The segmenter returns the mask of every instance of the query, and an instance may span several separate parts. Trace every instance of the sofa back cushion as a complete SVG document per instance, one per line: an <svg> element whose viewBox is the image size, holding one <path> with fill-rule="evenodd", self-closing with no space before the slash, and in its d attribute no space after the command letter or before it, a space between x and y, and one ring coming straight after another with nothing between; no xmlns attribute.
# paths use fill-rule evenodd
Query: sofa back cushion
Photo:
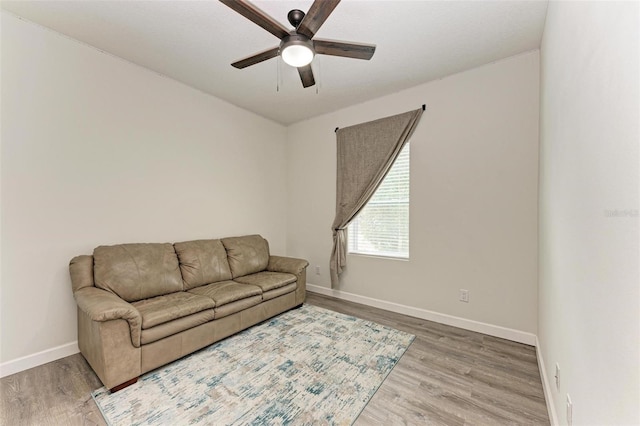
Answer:
<svg viewBox="0 0 640 426"><path fill-rule="evenodd" d="M249 236L226 238L222 240L227 252L227 256L233 278L255 273L262 271L266 269L269 261L269 249L267 240L258 235L249 235Z"/></svg>
<svg viewBox="0 0 640 426"><path fill-rule="evenodd" d="M95 286L113 292L129 303L135 301L184 290L177 257L173 245L169 243L155 243L153 244L125 244L110 246L100 246L94 249L94 274Z"/></svg>
<svg viewBox="0 0 640 426"><path fill-rule="evenodd" d="M190 289L207 284L231 279L232 277L225 248L220 240L198 240L178 243L173 244L179 260L185 290Z"/></svg>

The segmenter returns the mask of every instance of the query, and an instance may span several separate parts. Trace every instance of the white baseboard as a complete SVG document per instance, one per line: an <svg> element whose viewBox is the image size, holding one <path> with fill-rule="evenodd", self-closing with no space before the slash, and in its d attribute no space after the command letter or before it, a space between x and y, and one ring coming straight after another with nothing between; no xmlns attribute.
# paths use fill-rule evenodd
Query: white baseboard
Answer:
<svg viewBox="0 0 640 426"><path fill-rule="evenodd" d="M390 311L464 329L481 333L533 346L536 344L536 335L531 333L476 321L409 306L368 297L307 283L307 290L313 292Z"/></svg>
<svg viewBox="0 0 640 426"><path fill-rule="evenodd" d="M550 385L546 371L544 360L540 346L540 343L536 335L536 351L539 369L541 377L542 383L548 414L550 420L551 426L557 426L561 423L559 423L552 393L552 389Z"/></svg>
<svg viewBox="0 0 640 426"><path fill-rule="evenodd" d="M8 376L28 369L54 361L79 352L78 343L76 341L62 345L33 354L29 355L9 361L0 364L0 378Z"/></svg>

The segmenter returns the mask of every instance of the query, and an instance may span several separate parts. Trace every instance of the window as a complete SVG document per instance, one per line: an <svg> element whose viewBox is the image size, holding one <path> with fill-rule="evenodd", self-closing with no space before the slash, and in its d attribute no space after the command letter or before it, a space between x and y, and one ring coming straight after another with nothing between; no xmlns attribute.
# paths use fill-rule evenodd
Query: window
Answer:
<svg viewBox="0 0 640 426"><path fill-rule="evenodd" d="M388 257L409 258L409 187L410 153L409 142L403 148L387 175L367 204L348 226L348 252L353 253Z"/></svg>

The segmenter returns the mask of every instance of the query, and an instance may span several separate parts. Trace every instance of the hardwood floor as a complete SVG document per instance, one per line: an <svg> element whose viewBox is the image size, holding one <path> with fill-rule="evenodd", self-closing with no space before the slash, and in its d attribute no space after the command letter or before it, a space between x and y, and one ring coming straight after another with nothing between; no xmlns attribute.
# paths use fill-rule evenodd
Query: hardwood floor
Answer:
<svg viewBox="0 0 640 426"><path fill-rule="evenodd" d="M103 419L89 392L103 386L80 353L71 356L9 376L0 379L0 425L106 425Z"/></svg>
<svg viewBox="0 0 640 426"><path fill-rule="evenodd" d="M369 320L415 334L416 338L356 421L355 425L394 425L398 424L431 425L548 425L549 421L536 359L535 348L525 345L432 322L315 294L308 292L307 303ZM81 355L77 354L51 363L0 379L0 425L105 425L103 419L90 395L91 391L101 387L101 383Z"/></svg>
<svg viewBox="0 0 640 426"><path fill-rule="evenodd" d="M416 338L356 421L355 425L384 425L407 424L432 425L548 425L549 421L534 347L420 319L310 293L308 303L372 321L414 334Z"/></svg>

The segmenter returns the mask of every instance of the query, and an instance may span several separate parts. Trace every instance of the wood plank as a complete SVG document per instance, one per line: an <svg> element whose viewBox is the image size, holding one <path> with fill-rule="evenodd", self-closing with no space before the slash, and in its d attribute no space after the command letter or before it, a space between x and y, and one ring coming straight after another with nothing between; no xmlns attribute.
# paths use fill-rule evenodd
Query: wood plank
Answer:
<svg viewBox="0 0 640 426"><path fill-rule="evenodd" d="M106 425L103 419L89 392L102 386L98 378L81 355L77 354L0 379L0 425Z"/></svg>

